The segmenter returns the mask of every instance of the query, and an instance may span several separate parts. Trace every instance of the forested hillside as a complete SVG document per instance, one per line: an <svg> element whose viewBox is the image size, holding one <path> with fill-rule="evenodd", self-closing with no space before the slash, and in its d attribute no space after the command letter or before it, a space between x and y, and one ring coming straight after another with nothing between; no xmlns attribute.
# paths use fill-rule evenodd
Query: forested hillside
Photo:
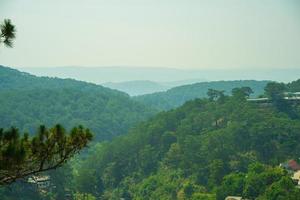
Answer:
<svg viewBox="0 0 300 200"><path fill-rule="evenodd" d="M86 0L40 1L34 0L18 1L0 0L0 200L300 200L300 11L300 0L280 0L193 0L189 1L155 0Z"/></svg>
<svg viewBox="0 0 300 200"><path fill-rule="evenodd" d="M97 85L69 79L63 79L43 77L38 77L9 68L0 66L0 121L1 127L5 127L15 126L22 130L33 132L39 125L44 124L51 127L57 123L63 124L67 129L80 124L91 129L95 134L95 141L106 139L110 139L114 136L126 133L129 128L153 115L152 111L141 104L130 99L128 95L124 93Z"/></svg>
<svg viewBox="0 0 300 200"><path fill-rule="evenodd" d="M116 139L110 143L103 143L93 147L88 158L75 167L77 173L75 177L77 190L82 193L86 192L94 196L100 196L104 199L141 199L145 200L156 199L215 199L222 200L228 195L235 195L250 199L277 199L278 195L285 199L291 199L296 200L300 192L294 185L292 181L285 171L278 167L280 163L293 158L298 159L300 150L300 128L299 111L296 118L291 118L288 112L281 111L274 105L263 106L246 101L243 89L236 89L233 96L221 97L215 100L201 99L193 100L174 110L158 114L155 118L135 128L127 135ZM300 107L293 105L292 109L296 110Z"/></svg>
<svg viewBox="0 0 300 200"><path fill-rule="evenodd" d="M264 92L261 88L266 82L249 81L256 86L254 95L263 94L271 101L266 104L246 101L251 92L247 86L251 83L241 81L225 82L222 88L227 88L225 95L216 89L216 82L206 86L209 90L207 98L191 100L178 108L162 112L151 118L153 112L141 104L134 101L126 94L96 85L78 81L37 77L2 67L0 97L0 117L3 128L13 125L30 131L40 124L52 125L54 123L62 123L66 128L80 124L91 129L95 134L95 142L84 155L76 158L60 169L42 174L51 177L51 192L42 192L32 189L32 185L21 181L13 184L11 188L5 187L0 188L0 198L6 200L16 200L21 198L25 200L58 199L65 199L67 194L80 199L101 199L150 200L154 199L171 200L221 200L230 195L241 196L247 199L272 200L281 199L299 200L300 191L285 170L278 165L290 159L299 160L300 144L300 106L295 102L285 101L283 97L287 92L298 92L300 80L287 84L271 82L266 85ZM130 133L115 138L109 142L97 142L127 132L128 128ZM229 93L229 89L235 84L239 86Z"/></svg>
<svg viewBox="0 0 300 200"><path fill-rule="evenodd" d="M134 99L147 105L160 110L168 110L180 106L189 100L192 100L196 98L201 98L206 97L207 89L224 90L225 94L229 94L233 88L240 87L248 87L252 88L253 92L252 96L257 96L263 93L264 88L269 81L240 80L242 81L223 81L203 82L187 85L177 87L170 89L165 92L160 92L134 97Z"/></svg>

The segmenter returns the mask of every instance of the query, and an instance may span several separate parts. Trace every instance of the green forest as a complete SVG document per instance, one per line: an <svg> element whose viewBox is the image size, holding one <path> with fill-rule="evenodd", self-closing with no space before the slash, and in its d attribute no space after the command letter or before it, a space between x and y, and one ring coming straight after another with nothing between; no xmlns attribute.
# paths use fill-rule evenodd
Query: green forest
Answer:
<svg viewBox="0 0 300 200"><path fill-rule="evenodd" d="M223 87L205 83L205 93L198 93L201 98L194 97L180 106L182 100L175 99L170 107L154 107L135 98L130 98L127 94L92 84L68 79L37 77L1 66L0 81L0 124L5 129L14 126L32 135L39 125L44 124L49 128L58 122L68 129L80 125L87 127L93 132L93 141L83 153L76 156L62 167L42 174L51 177L51 189L40 192L27 183L25 178L8 186L0 187L0 200L14 200L67 199L66 195L71 195L73 199L134 200L174 200L222 200L229 196L239 196L247 199L270 200L300 200L300 189L294 185L290 172L278 165L292 159L299 162L300 146L300 102L285 100L286 94L300 91L300 80L286 84L273 82L237 81L220 83ZM252 102L247 99L259 95L269 99L266 103ZM191 89L190 94L197 93ZM39 138L44 135L39 133Z"/></svg>
<svg viewBox="0 0 300 200"><path fill-rule="evenodd" d="M0 66L0 117L1 127L7 128L13 126L30 133L35 131L38 126L43 124L47 126L52 126L58 123L69 129L74 126L82 125L91 129L95 134L94 141L98 141L109 140L115 136L127 133L128 129L138 123L145 120L154 115L155 112L142 104L134 101L125 93L103 87L102 86L70 79L65 79L42 77L38 77L9 68Z"/></svg>
<svg viewBox="0 0 300 200"><path fill-rule="evenodd" d="M300 61L299 57L300 45L299 0L266 1L210 0L177 1L133 0L42 1L30 0L16 1L0 0L0 200L300 200Z"/></svg>
<svg viewBox="0 0 300 200"><path fill-rule="evenodd" d="M295 187L289 176L285 171L278 167L280 163L293 158L298 160L300 147L298 142L300 138L299 129L299 106L290 106L296 111L297 117L291 115L290 110L283 110L274 103L264 107L248 102L241 90L232 96L224 96L215 100L199 99L188 102L177 109L160 113L153 119L131 130L129 134L116 139L111 142L96 146L91 149L91 154L77 167L93 173L87 179L87 173L80 174L81 169L77 175L80 180L85 180L78 188L96 188L89 192L95 196L101 195L103 199L223 199L228 195L242 196L249 199L299 199L300 190ZM299 81L286 86L286 91L297 87ZM77 179L76 183L81 184Z"/></svg>
<svg viewBox="0 0 300 200"><path fill-rule="evenodd" d="M264 94L264 88L268 82L268 81L243 80L237 81L219 81L203 82L187 85L180 86L172 88L164 92L158 92L150 94L142 95L134 97L134 99L140 102L157 110L169 110L183 105L186 101L195 99L196 98L202 98L206 97L208 89L212 89L217 90L224 91L228 96L233 88L244 87L250 87L253 91L252 97L254 97Z"/></svg>

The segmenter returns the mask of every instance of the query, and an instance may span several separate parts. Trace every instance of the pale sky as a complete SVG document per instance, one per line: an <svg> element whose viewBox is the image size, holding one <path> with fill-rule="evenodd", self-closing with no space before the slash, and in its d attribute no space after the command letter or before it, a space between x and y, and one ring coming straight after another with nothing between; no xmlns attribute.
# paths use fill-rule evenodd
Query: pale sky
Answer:
<svg viewBox="0 0 300 200"><path fill-rule="evenodd" d="M0 0L0 22L5 18L10 18L17 27L17 37L13 50L0 46L0 64L15 67L85 66L136 66L188 68L199 69L230 69L234 68L243 69L256 69L300 68L300 0L295 0Z"/></svg>

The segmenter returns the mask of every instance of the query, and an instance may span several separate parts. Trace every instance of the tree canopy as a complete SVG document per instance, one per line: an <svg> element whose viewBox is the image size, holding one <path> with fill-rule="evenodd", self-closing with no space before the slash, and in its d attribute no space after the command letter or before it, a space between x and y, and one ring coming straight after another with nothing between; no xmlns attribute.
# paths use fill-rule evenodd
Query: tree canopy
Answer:
<svg viewBox="0 0 300 200"><path fill-rule="evenodd" d="M269 81L242 80L238 81L220 81L202 82L189 85L186 85L175 87L164 92L158 92L151 94L142 95L133 97L133 99L145 104L155 109L160 110L168 110L179 107L179 106L183 105L186 101L193 100L197 98L203 98L207 97L207 92L212 92L223 91L223 95L230 95L233 88L251 88L254 93L250 92L251 97L255 97L264 94L264 88Z"/></svg>
<svg viewBox="0 0 300 200"><path fill-rule="evenodd" d="M82 125L89 128L94 134L94 141L98 141L109 140L118 135L127 133L128 129L138 123L145 120L154 115L155 112L142 104L131 99L127 94L98 85L70 79L64 79L44 77L38 77L9 68L0 66L0 122L2 127L8 127L13 126L17 127L22 131L33 133L36 127L43 124L50 128L56 124L62 124L66 129L70 129L75 126Z"/></svg>
<svg viewBox="0 0 300 200"><path fill-rule="evenodd" d="M284 110L278 109L277 104L268 102L262 104L247 100L252 92L251 87L243 86L230 89L232 93L211 87L210 94L215 98L205 98L192 100L175 109L158 113L156 116L138 124L132 123L128 125L129 133L105 142L98 140L81 157L76 157L56 172L45 172L52 177L52 181L57 187L48 193L50 198L63 199L65 194L69 192L78 198L85 196L91 199L155 199L202 200L223 199L228 195L237 196L242 196L249 199L286 199L297 200L299 191L286 171L278 167L279 163L290 159L299 157L300 147L299 143L300 139L300 120L299 115L291 116L289 110L300 114L299 103L290 103L281 98L288 106ZM41 79L25 74L18 78L2 73L15 84L1 81L3 97L19 103L8 108L18 107L21 111L17 116L23 113L32 113L31 120L41 118L45 121L72 113L71 117L78 116L85 116L92 128L96 124L91 116L101 116L98 121L103 123L107 129L101 131L110 131L123 130L118 125L132 114L140 111L138 105L144 108L142 104L133 101L124 94L94 85L86 84L71 80L52 79L46 78ZM296 91L298 81L280 87L269 87L275 84L271 83L266 88L265 95L281 95L288 91ZM23 194L23 199L32 199L33 192L24 184L18 182L11 187ZM0 197L15 197L14 193L3 187L0 191ZM37 135L35 139L31 138L29 144L36 144L37 149L43 149ZM3 99L0 110L10 105L10 101ZM103 122L102 107L107 117L107 123ZM37 199L46 199L42 194L35 193ZM75 106L90 108L82 112ZM8 117L15 118L9 113L12 109L7 109ZM16 122L21 123L23 118L17 117ZM71 120L61 121L69 125ZM53 110L59 114L52 117ZM25 134L20 140L20 145L26 136ZM20 72L8 72L13 73L20 76ZM113 123L109 123L111 119L116 119ZM47 111L43 116L41 110ZM30 106L25 102L33 102ZM65 84L62 89L60 82ZM41 109L36 105L43 105ZM18 97L13 99L10 95ZM62 111L65 107L69 108Z"/></svg>
<svg viewBox="0 0 300 200"><path fill-rule="evenodd" d="M78 189L83 192L90 188L89 194L106 199L122 198L129 199L224 199L224 195L240 195L250 199L258 197L267 200L272 188L277 188L280 195L288 197L289 190L295 196L300 190L293 186L283 187L283 182L292 183L291 178L281 169L277 167L280 163L292 158L297 158L300 151L300 136L299 132L300 126L300 119L291 117L285 113L278 110L272 104L264 106L247 101L247 97L251 92L250 88L242 88L233 89L233 95L224 97L223 101L214 101L207 99L198 99L188 102L176 109L161 113L152 119L131 130L129 134L116 139L111 142L96 146L90 151L89 155L77 168L82 169L89 169L89 173L78 171L76 182ZM299 105L293 105L292 109L298 110ZM245 177L252 177L248 181ZM283 194L279 191L288 191ZM87 182L82 180L92 180ZM253 176L249 175L256 172Z"/></svg>
<svg viewBox="0 0 300 200"><path fill-rule="evenodd" d="M87 146L88 142L92 140L92 134L89 130L82 127L83 126L74 127L68 135L62 125L57 125L48 130L45 126L40 126L38 130L37 135L32 138L26 133L21 137L17 128L11 128L7 130L0 129L0 185L9 184L21 178L41 172L56 168L61 166L68 160L76 154L82 149Z"/></svg>
<svg viewBox="0 0 300 200"><path fill-rule="evenodd" d="M16 35L16 29L14 25L12 23L10 19L5 19L0 25L0 44L2 43L7 47L12 47L13 45L13 40L15 39Z"/></svg>

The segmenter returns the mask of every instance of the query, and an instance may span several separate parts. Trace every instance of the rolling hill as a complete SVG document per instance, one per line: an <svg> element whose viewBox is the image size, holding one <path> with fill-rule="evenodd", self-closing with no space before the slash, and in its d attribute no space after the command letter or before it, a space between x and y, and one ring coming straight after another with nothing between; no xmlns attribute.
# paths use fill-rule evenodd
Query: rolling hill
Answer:
<svg viewBox="0 0 300 200"><path fill-rule="evenodd" d="M290 109L297 112L297 118L291 118L288 113L279 111L276 106L260 106L247 101L245 96L238 94L215 100L197 99L186 103L178 108L161 113L132 130L128 134L115 139L111 142L95 146L85 161L77 169L89 169L80 172L76 180L77 188L89 189L90 194L101 197L101 199L162 199L171 200L175 199L200 200L223 200L228 196L241 196L246 199L279 199L268 197L281 195L282 199L299 199L300 190L294 184L287 172L277 166L281 163L293 158L299 158L300 142L299 104ZM292 83L293 87L299 86L300 81Z"/></svg>
<svg viewBox="0 0 300 200"><path fill-rule="evenodd" d="M42 124L49 126L59 123L68 128L80 124L89 128L95 133L96 140L110 139L115 136L126 133L129 128L153 115L154 112L143 105L131 99L127 94L98 85L70 79L64 79L34 76L30 74L21 72L7 67L0 66L0 121L1 127L6 128L11 126L15 126L22 130L28 131L32 132L38 126Z"/></svg>
<svg viewBox="0 0 300 200"><path fill-rule="evenodd" d="M187 85L180 86L172 88L164 92L160 92L133 97L134 100L138 101L156 109L161 110L168 110L182 105L187 101L192 100L196 98L202 98L207 96L208 89L223 90L225 91L225 94L230 94L232 89L238 87L251 87L254 92L252 96L257 96L263 94L264 88L268 81L241 80L235 81L223 81L203 82Z"/></svg>

